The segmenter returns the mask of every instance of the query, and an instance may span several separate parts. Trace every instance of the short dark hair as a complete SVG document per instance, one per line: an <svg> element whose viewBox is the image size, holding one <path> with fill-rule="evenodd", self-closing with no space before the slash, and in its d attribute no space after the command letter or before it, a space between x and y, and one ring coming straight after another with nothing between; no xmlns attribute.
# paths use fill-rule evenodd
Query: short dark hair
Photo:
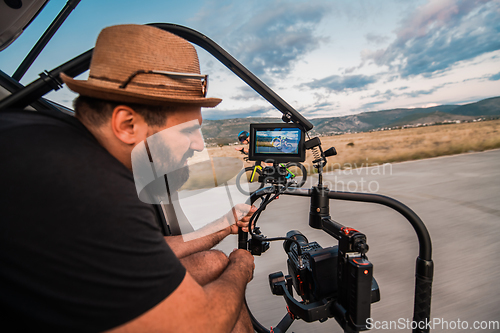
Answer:
<svg viewBox="0 0 500 333"><path fill-rule="evenodd" d="M130 103L123 103L99 99L80 95L73 102L76 117L97 127L99 127L103 125L110 119L114 109L121 104L131 108L143 117L146 123L151 126L163 126L166 122L168 112L175 110L176 106L154 105L146 105Z"/></svg>

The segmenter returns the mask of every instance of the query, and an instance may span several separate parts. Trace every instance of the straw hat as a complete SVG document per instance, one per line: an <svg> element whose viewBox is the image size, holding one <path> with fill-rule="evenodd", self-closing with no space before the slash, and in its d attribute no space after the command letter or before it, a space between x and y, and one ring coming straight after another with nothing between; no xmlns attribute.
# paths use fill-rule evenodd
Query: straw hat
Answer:
<svg viewBox="0 0 500 333"><path fill-rule="evenodd" d="M214 107L222 101L218 98L205 98L208 81L208 75L200 75L199 62L195 48L187 41L173 34L152 26L142 25L119 25L103 29L99 35L93 52L88 80L75 80L62 73L61 78L70 89L82 95L111 101L155 105L171 104L180 105L195 105L203 107Z"/></svg>

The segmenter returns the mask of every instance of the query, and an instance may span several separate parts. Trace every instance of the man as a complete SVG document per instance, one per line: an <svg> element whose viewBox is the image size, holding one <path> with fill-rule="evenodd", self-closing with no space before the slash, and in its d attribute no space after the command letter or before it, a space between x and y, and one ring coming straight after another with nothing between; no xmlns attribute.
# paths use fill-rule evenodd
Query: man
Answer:
<svg viewBox="0 0 500 333"><path fill-rule="evenodd" d="M191 152L204 149L198 127L201 123L201 107L215 107L221 100L206 97L206 77L200 80L198 59L194 48L183 39L151 26L125 25L106 28L100 34L95 47L88 80L77 80L61 75L68 87L81 95L75 102L76 119L62 115L58 118L27 111L6 112L0 116L1 181L3 186L0 203L3 218L0 227L0 303L3 325L11 331L94 332L109 330L113 332L252 332L243 299L246 285L253 276L253 257L245 250L234 250L229 257L219 251L206 251L228 235L237 233L238 226L246 228L253 210L241 212L235 208L231 214L238 223L226 222L227 227L205 236L185 242L181 236L163 237L152 206L139 200L132 174L132 150L142 144L147 146L149 136L171 129L177 132L176 151L170 151L169 161L182 166Z"/></svg>

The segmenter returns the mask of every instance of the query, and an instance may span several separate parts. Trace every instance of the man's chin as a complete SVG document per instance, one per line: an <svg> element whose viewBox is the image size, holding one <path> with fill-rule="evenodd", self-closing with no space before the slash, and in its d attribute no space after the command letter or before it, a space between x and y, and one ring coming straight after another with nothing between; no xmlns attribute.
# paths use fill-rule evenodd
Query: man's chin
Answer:
<svg viewBox="0 0 500 333"><path fill-rule="evenodd" d="M167 178L170 191L177 191L186 183L189 178L189 168L187 165L183 167L168 173Z"/></svg>

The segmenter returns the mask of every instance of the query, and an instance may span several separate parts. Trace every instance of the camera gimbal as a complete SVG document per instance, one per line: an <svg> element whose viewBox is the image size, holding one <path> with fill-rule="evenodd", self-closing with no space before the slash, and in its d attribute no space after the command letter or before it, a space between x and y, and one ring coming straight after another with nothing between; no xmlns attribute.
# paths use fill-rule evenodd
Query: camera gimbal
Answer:
<svg viewBox="0 0 500 333"><path fill-rule="evenodd" d="M273 294L283 296L287 305L287 314L271 332L285 332L295 320L300 318L307 322L324 321L333 317L346 332L357 332L368 329L367 327L371 304L380 300L379 288L373 276L373 266L366 257L369 248L364 234L352 228L344 226L330 218L329 200L334 199L378 203L394 209L406 217L416 231L420 245L420 253L417 259L414 319L423 329L416 328L413 332L427 332L424 325L419 324L429 322L430 314L430 304L433 269L430 238L425 226L418 216L406 206L395 200L381 195L330 191L322 182L323 168L326 164L326 157L336 155L335 149L331 148L323 152L319 138L314 138L306 142L306 149L316 149L314 164L318 171L318 184L309 189L289 189L278 168L269 168L262 178L271 185L254 192L249 199L252 204L259 198L264 198L260 206L250 221L251 226L255 224L261 213L270 202L280 195L289 195L310 197L309 225L313 228L322 230L338 240L338 245L324 249L315 242L308 243L307 238L297 231L290 231L286 237L267 238L261 234L257 226L255 234L250 228L250 237L240 230L238 238L238 247L249 250L253 255L260 255L268 249L270 241L284 240L284 248L288 255L288 265L289 275L278 272L269 275L270 288ZM270 332L252 316L253 327L259 332ZM293 296L293 288L303 300L298 302Z"/></svg>

